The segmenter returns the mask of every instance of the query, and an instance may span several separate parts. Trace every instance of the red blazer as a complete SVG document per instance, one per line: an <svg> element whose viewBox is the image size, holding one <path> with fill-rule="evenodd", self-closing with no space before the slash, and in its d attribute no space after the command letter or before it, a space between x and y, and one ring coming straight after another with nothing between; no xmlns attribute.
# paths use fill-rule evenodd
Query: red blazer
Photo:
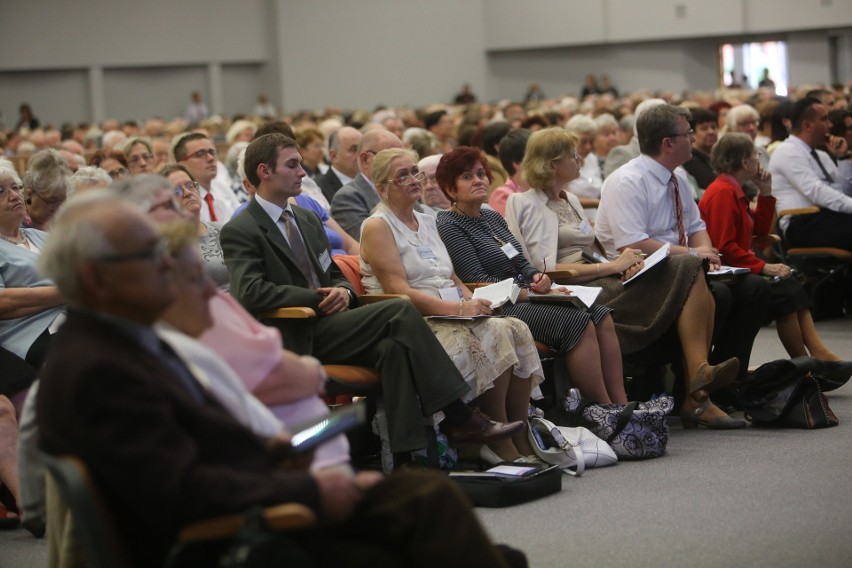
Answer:
<svg viewBox="0 0 852 568"><path fill-rule="evenodd" d="M751 245L753 236L762 236L769 233L775 211L775 198L771 196L759 196L756 209L753 213L749 207L749 201L736 179L729 174L722 174L707 188L699 203L699 209L712 241L722 254L722 263L729 266L749 268L754 274L760 274L766 262L756 256Z"/></svg>

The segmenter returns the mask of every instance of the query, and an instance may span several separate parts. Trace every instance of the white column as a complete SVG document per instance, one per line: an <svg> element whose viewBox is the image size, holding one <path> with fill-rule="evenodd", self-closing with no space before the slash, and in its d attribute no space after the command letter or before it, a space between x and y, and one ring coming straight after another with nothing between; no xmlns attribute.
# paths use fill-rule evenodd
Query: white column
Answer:
<svg viewBox="0 0 852 568"><path fill-rule="evenodd" d="M224 89L222 81L222 68L220 62L209 62L207 68L209 99L209 107L211 114L223 115L224 111Z"/></svg>
<svg viewBox="0 0 852 568"><path fill-rule="evenodd" d="M88 68L89 90L89 107L90 117L93 122L102 122L106 117L106 106L104 86L103 68L99 66L92 66Z"/></svg>

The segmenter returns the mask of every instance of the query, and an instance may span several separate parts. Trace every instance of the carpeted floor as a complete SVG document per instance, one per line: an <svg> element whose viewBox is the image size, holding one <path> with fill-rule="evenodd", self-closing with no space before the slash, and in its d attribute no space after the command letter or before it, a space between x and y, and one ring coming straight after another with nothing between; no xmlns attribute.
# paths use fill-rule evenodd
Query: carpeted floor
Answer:
<svg viewBox="0 0 852 568"><path fill-rule="evenodd" d="M728 432L703 430L685 431L674 420L666 457L642 462L624 462L609 468L587 471L580 479L564 477L562 492L539 501L506 509L478 509L478 513L495 539L525 550L533 567L610 567L677 566L687 568L735 566L762 567L844 567L852 564L852 490L852 384L829 395L830 404L842 423L836 428L814 431L752 429ZM0 532L0 568L34 568L46 565L46 542L33 539L22 529ZM830 347L845 359L852 359L852 318L818 322L819 333ZM753 365L786 356L772 326L760 330L752 359Z"/></svg>

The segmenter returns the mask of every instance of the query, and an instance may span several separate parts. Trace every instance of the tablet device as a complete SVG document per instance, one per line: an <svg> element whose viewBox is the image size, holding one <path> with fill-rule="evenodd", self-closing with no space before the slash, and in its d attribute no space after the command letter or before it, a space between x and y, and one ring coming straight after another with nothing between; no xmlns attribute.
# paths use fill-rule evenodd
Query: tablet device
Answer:
<svg viewBox="0 0 852 568"><path fill-rule="evenodd" d="M344 433L366 422L366 405L362 403L355 403L338 408L321 418L312 422L294 426L290 445L281 449L288 456L303 454L312 450L321 444L340 434Z"/></svg>

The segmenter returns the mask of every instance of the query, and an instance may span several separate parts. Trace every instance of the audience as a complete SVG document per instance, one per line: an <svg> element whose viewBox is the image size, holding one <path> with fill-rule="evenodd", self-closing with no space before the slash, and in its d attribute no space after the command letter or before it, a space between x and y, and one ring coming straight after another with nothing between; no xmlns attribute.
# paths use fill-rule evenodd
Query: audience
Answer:
<svg viewBox="0 0 852 568"><path fill-rule="evenodd" d="M342 526L366 548L387 537L372 526L352 527L381 502L400 494L397 512L432 510L439 494L474 542L470 563L504 564L453 490L430 478L396 477L367 489L362 506L349 518L357 494L378 480L332 467L348 463L346 440L318 453L311 472L281 472L257 436L275 446L287 441L286 425L327 411L318 395L326 378L317 360L375 366L380 371L396 466L425 444L423 418L441 412L450 442L479 441L483 461L534 461L522 421L541 372L531 336L562 354L585 398L603 403L625 403L620 356L646 347L667 328L676 328L683 349L686 396L680 414L685 427L736 428L746 426L713 404L707 393L744 374L757 327L771 318L789 355L838 360L817 335L807 295L786 265L764 260L750 250L751 236L766 234L775 210L816 206L819 212L780 221L791 246L832 246L851 250L851 122L844 90L813 89L803 100L722 91L730 102L695 93L674 94L691 115L640 92L621 98L600 79L584 102L546 99L539 89L524 105L509 103L345 113L338 109L293 115L297 141L259 142L270 131L294 136L287 123L250 120L201 121L207 110L194 92L192 121L211 133L188 132L186 120L104 121L98 124L41 125L25 104L16 128L0 137L4 155L33 158L0 166L0 332L0 527L23 523L35 535L44 533L43 501L28 499L40 475L17 477L15 450L24 399L46 357L44 398L31 389L45 426L47 450L78 452L105 482L108 502L120 503L119 530L152 533L136 563L158 562L181 524L200 517L293 498L347 523ZM604 292L579 326L574 323L579 310L524 302L501 309L506 318L477 323L423 322L419 315L491 311L486 302L447 300L448 289L469 296L461 281L517 280L535 292L553 291L544 270L574 269L574 282L601 286ZM531 131L570 119L567 127L589 138L581 170L570 152L540 164L587 202L547 184L524 157ZM369 289L408 293L415 307L400 300L362 309L328 253L358 254L362 223L370 214L361 266ZM158 223L187 218L193 229L169 227L170 255L138 213L96 190L116 180L158 171L170 153L172 164L159 177L133 177L133 199ZM320 317L277 330L258 323L250 314L288 305L309 305ZM34 271L42 248L55 256L47 262L74 306L60 345L52 336L65 316L58 288ZM672 244L670 261L625 289L619 282L643 267L638 250L649 254L663 243ZM732 286L704 280L700 264L718 265L723 262L752 271ZM131 433L138 456L118 453L110 433L97 427L104 418ZM461 534L431 528L415 538L460 550ZM204 473L210 466L194 449L210 450L228 463L225 479L217 481ZM128 390L112 391L100 375L104 364L127 380ZM613 261L589 265L578 257L602 244ZM200 482L177 486L162 468L166 462ZM706 228L689 196L682 164L695 183ZM240 180L237 158L254 137L249 169ZM160 316L156 331L178 355L163 354L149 326ZM484 148L487 158L470 149L450 152L463 138ZM164 413L198 420L198 429L161 418ZM310 533L310 543L339 539L324 528ZM243 494L216 491L217 482L244 486ZM259 197L221 227L257 187ZM440 266L428 279L414 274L429 262ZM635 323L637 305L656 316ZM227 168L217 160L217 147L230 156ZM79 397L92 384L100 385L96 396ZM458 172L459 156L476 153ZM519 254L512 259L500 248L508 244ZM161 434L170 442L160 447L150 442ZM523 203L545 194L535 209ZM717 142L719 120L728 134ZM421 564L439 561L418 552ZM425 241L436 258L423 258ZM517 228L517 240L500 216ZM163 503L154 516L149 502ZM481 411L464 403L475 397ZM293 217L271 219L283 210Z"/></svg>

